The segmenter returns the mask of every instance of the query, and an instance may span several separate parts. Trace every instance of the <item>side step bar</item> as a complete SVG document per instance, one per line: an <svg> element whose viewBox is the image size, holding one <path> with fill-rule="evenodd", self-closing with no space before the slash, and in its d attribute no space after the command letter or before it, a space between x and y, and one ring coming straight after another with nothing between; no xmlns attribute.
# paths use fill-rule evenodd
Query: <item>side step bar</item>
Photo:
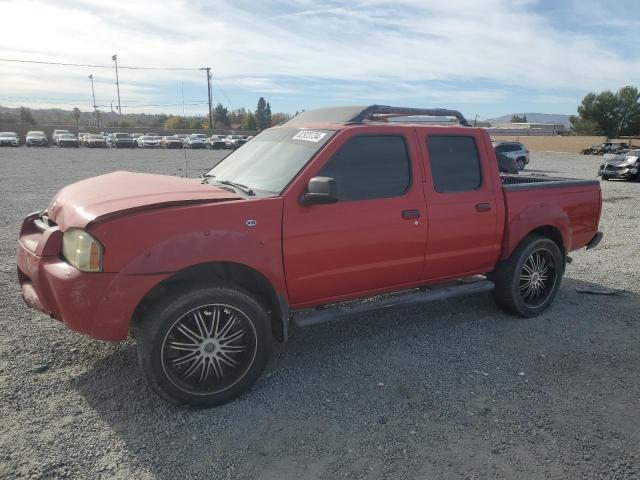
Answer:
<svg viewBox="0 0 640 480"><path fill-rule="evenodd" d="M477 280L475 281L462 281L454 285L450 284L443 286L434 286L424 291L420 290L413 290L408 293L382 296L369 301L356 301L328 306L324 308L312 310L303 310L292 313L291 320L294 325L299 328L311 326L339 319L351 315L400 306L414 305L478 293L490 291L495 288L494 282L487 280Z"/></svg>

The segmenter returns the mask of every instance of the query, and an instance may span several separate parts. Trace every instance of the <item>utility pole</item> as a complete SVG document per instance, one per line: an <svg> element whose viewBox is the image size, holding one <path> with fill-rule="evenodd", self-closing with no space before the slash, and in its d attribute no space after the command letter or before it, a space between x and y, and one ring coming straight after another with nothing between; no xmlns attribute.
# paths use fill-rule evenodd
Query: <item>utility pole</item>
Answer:
<svg viewBox="0 0 640 480"><path fill-rule="evenodd" d="M477 120L478 118L478 114L475 114L474 123L474 125L472 126L476 127Z"/></svg>
<svg viewBox="0 0 640 480"><path fill-rule="evenodd" d="M204 67L200 69L206 71L207 79L208 98L209 120L209 129L212 130L213 128L212 102L211 85L211 76L210 67Z"/></svg>
<svg viewBox="0 0 640 480"><path fill-rule="evenodd" d="M93 102L95 124L96 127L98 127L98 121L97 108L95 98L94 83L92 74L91 73L88 77L91 81L92 94Z"/></svg>
<svg viewBox="0 0 640 480"><path fill-rule="evenodd" d="M115 53L112 57L112 59L115 63L116 82L117 88L118 106L118 110L121 121L122 110L121 112L121 104L120 97L119 82L118 71L117 56Z"/></svg>

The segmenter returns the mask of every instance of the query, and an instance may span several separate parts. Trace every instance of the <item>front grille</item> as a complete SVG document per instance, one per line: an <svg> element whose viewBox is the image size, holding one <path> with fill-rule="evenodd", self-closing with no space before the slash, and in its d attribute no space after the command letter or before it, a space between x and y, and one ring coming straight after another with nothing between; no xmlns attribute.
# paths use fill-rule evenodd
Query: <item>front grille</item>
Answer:
<svg viewBox="0 0 640 480"><path fill-rule="evenodd" d="M624 169L625 167L618 166L606 165L605 167L605 171L619 171Z"/></svg>

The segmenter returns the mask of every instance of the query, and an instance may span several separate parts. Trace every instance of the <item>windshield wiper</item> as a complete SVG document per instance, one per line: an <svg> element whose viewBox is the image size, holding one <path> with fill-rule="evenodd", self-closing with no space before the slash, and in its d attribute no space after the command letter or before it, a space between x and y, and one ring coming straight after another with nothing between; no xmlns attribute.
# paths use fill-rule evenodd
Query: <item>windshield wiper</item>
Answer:
<svg viewBox="0 0 640 480"><path fill-rule="evenodd" d="M216 182L224 185L228 185L236 188L241 190L245 193L250 196L254 196L255 192L249 187L240 183L235 182L227 180L216 180Z"/></svg>

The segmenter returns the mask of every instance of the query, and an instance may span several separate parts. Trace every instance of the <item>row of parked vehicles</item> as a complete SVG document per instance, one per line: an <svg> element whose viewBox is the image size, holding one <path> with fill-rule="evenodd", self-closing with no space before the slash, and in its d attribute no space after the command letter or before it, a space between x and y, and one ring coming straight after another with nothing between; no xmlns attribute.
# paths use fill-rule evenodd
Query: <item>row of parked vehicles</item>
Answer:
<svg viewBox="0 0 640 480"><path fill-rule="evenodd" d="M606 142L598 144L592 145L582 150L580 153L584 155L595 155L616 154L620 154L624 153L630 149L629 145L624 142Z"/></svg>
<svg viewBox="0 0 640 480"><path fill-rule="evenodd" d="M90 148L164 148L217 149L237 149L253 137L238 134L209 136L201 133L168 135L162 136L155 133L102 133L98 134L86 133L81 133L77 136L67 130L58 129L53 132L51 139L42 131L28 131L24 142L27 147L48 146L52 144L62 147L77 147L82 146ZM14 132L0 132L0 146L12 146L16 147L21 145L20 136Z"/></svg>

